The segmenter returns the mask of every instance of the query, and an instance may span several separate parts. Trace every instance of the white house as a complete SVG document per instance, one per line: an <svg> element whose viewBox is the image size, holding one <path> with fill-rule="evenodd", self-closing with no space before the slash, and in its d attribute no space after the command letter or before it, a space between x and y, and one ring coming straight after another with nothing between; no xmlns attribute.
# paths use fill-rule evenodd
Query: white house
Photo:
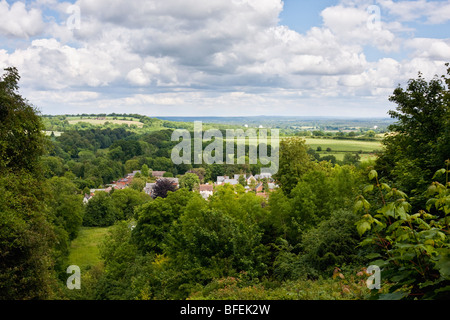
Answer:
<svg viewBox="0 0 450 320"><path fill-rule="evenodd" d="M201 194L204 199L208 199L208 197L213 195L213 185L205 184L200 184L199 189L200 194Z"/></svg>

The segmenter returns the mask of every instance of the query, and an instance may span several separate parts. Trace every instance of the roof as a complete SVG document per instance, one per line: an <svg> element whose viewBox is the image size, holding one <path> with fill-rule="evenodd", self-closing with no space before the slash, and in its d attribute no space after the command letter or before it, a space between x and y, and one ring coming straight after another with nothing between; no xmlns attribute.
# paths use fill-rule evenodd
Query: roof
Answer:
<svg viewBox="0 0 450 320"><path fill-rule="evenodd" d="M226 179L222 182L225 184L228 183L232 185L234 185L238 184L238 180L236 179Z"/></svg>
<svg viewBox="0 0 450 320"><path fill-rule="evenodd" d="M213 185L205 184L201 184L199 187L199 191L213 191Z"/></svg>
<svg viewBox="0 0 450 320"><path fill-rule="evenodd" d="M166 171L152 171L152 176L157 177L162 177Z"/></svg>
<svg viewBox="0 0 450 320"><path fill-rule="evenodd" d="M224 181L224 180L230 178L227 176L217 176L217 183L220 183Z"/></svg>
<svg viewBox="0 0 450 320"><path fill-rule="evenodd" d="M179 179L174 177L163 177L157 180L165 179L172 182L173 183L179 184L177 183L179 183Z"/></svg>

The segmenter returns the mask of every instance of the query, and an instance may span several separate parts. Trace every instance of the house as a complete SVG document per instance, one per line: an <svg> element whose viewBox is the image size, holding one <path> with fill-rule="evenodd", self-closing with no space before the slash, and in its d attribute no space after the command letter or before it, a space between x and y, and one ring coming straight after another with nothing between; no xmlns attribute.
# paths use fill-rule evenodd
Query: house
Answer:
<svg viewBox="0 0 450 320"><path fill-rule="evenodd" d="M86 204L87 204L87 203L92 197L92 195L90 194L85 194L84 198L83 199L83 203Z"/></svg>
<svg viewBox="0 0 450 320"><path fill-rule="evenodd" d="M256 182L257 182L257 179L252 175L251 175L245 180L247 180L247 184L249 185L253 182L251 181Z"/></svg>
<svg viewBox="0 0 450 320"><path fill-rule="evenodd" d="M128 174L127 177L130 178L135 178L133 177L137 174L135 173L141 173L141 171L140 170L137 170L133 171L134 172Z"/></svg>
<svg viewBox="0 0 450 320"><path fill-rule="evenodd" d="M275 190L273 189L278 188L278 185L274 183L269 182L268 185L269 190Z"/></svg>
<svg viewBox="0 0 450 320"><path fill-rule="evenodd" d="M165 172L166 174L166 171L152 171L152 176L158 178L162 178Z"/></svg>
<svg viewBox="0 0 450 320"><path fill-rule="evenodd" d="M216 184L223 184L223 182L224 180L230 178L227 176L217 176L217 180Z"/></svg>
<svg viewBox="0 0 450 320"><path fill-rule="evenodd" d="M255 175L255 178L258 180L264 179L268 179L270 182L272 179L272 174L270 173L262 173L258 175Z"/></svg>
<svg viewBox="0 0 450 320"><path fill-rule="evenodd" d="M263 192L263 185L262 183L258 183L255 188L255 192L258 193Z"/></svg>
<svg viewBox="0 0 450 320"><path fill-rule="evenodd" d="M207 199L208 197L213 195L213 185L205 184L200 184L199 189L200 194L201 194L204 199Z"/></svg>
<svg viewBox="0 0 450 320"><path fill-rule="evenodd" d="M156 184L157 183L146 183L146 184L143 190L145 193L151 196L152 196L154 188Z"/></svg>
<svg viewBox="0 0 450 320"><path fill-rule="evenodd" d="M239 183L237 179L225 179L222 183L222 184L226 184L237 185Z"/></svg>
<svg viewBox="0 0 450 320"><path fill-rule="evenodd" d="M115 189L123 189L127 187L130 183L132 180L132 178L122 178L118 180L113 182L112 187Z"/></svg>
<svg viewBox="0 0 450 320"><path fill-rule="evenodd" d="M113 189L110 187L102 189L90 189L90 194L93 195L97 192L107 192L107 193L111 191Z"/></svg>

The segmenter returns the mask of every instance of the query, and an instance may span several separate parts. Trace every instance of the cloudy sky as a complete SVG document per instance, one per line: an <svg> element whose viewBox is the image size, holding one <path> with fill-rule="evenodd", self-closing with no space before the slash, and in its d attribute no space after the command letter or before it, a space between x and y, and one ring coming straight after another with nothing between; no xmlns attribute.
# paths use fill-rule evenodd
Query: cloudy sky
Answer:
<svg viewBox="0 0 450 320"><path fill-rule="evenodd" d="M332 0L126 0L82 0L71 2L52 0L14 1L0 0L0 68L16 66L21 74L21 93L44 114L111 113L137 113L152 116L228 116L263 115L386 117L386 112L396 107L387 100L395 87L422 72L427 79L444 74L446 62L450 62L450 1Z"/></svg>

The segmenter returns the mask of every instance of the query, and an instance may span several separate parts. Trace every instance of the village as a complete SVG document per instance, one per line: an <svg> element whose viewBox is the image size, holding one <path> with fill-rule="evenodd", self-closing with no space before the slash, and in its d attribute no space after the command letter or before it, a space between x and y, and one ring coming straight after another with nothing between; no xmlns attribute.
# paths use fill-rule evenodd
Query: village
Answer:
<svg viewBox="0 0 450 320"><path fill-rule="evenodd" d="M268 197L269 193L278 187L270 173L262 173L257 175L249 174L235 174L232 176L217 176L216 182L210 183L201 183L192 191L197 192L206 200L215 193L216 187L228 184L234 186L239 184L243 185L245 192L254 192L259 196L266 198ZM84 196L83 202L86 203L94 196L96 192L111 192L113 189L116 190L128 188L131 184L135 176L140 176L141 172L140 170L136 170L113 182L105 188L95 189L90 189L90 193ZM165 175L166 171L151 171L151 175L153 182L146 182L142 191L151 196L153 196L153 190L158 180L163 179L170 180L176 189L180 188L179 180L182 176L176 177L166 177Z"/></svg>

